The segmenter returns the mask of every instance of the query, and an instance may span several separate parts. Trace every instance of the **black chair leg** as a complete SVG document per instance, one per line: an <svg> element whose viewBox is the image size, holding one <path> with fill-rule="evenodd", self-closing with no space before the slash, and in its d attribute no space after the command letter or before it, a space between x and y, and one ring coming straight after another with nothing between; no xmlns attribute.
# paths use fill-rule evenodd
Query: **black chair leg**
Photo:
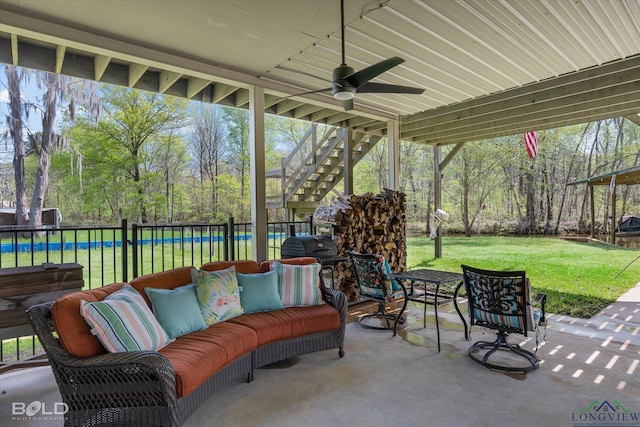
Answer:
<svg viewBox="0 0 640 427"><path fill-rule="evenodd" d="M518 345L509 342L505 333L497 333L496 340L492 342L486 341L479 341L475 343L469 348L468 355L473 361L491 369L512 372L527 372L539 367L539 362L535 354L527 350L523 349ZM529 364L525 366L512 366L494 363L490 361L491 356L495 354L499 350L504 350L512 352L524 358ZM489 350L486 353L478 355L474 353L487 349Z"/></svg>
<svg viewBox="0 0 640 427"><path fill-rule="evenodd" d="M399 314L390 313L382 303L378 303L375 312L362 316L358 320L358 324L365 329L384 330L393 330L393 336L395 336L398 323L399 324L404 324L406 320L404 316L404 309L406 306L406 300L403 308ZM377 326L366 324L364 321L371 318L383 319L387 326ZM393 321L393 325L392 327L391 321Z"/></svg>

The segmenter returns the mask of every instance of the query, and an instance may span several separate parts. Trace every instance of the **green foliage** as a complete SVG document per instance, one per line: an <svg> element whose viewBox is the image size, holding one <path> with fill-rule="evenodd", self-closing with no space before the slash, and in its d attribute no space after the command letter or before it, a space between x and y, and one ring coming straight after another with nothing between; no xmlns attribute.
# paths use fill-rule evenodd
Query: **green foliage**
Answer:
<svg viewBox="0 0 640 427"><path fill-rule="evenodd" d="M82 155L82 185L81 192L86 208L103 219L103 215L108 212L108 218L118 221L122 218L137 218L144 222L149 220L166 221L170 206L159 207L157 202L164 197L165 206L169 201L170 188L183 180L175 176L181 173L186 162L186 149L176 132L182 127L185 114L186 101L113 86L108 86L102 91L104 111L96 123L81 119L67 132L74 146Z"/></svg>

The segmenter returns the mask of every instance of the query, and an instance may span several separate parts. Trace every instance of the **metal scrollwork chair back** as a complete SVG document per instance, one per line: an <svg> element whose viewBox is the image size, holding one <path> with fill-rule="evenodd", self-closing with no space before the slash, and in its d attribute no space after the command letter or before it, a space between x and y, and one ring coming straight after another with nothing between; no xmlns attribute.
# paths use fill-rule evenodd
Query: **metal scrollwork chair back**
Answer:
<svg viewBox="0 0 640 427"><path fill-rule="evenodd" d="M539 362L536 354L508 341L509 334L518 334L527 336L529 332L536 332L536 351L538 346L538 330L540 325L545 325L545 313L546 295L542 293L531 303L529 282L524 271L498 271L484 270L462 265L464 283L468 297L470 324L495 330L497 335L496 341L477 341L468 349L470 358L481 365L498 370L523 372L538 368ZM497 350L506 350L525 359L527 363L523 365L514 361L507 357L499 357ZM540 304L540 308L532 307Z"/></svg>
<svg viewBox="0 0 640 427"><path fill-rule="evenodd" d="M358 320L358 324L366 329L393 330L393 336L396 336L397 325L405 322L404 312L407 304L407 292L404 285L392 279L390 269L384 257L376 254L363 254L350 250L349 254L355 274L360 293L364 297L377 303L376 312L362 316ZM386 307L397 298L404 298L402 309L397 313L391 313ZM373 318L381 320L380 327L369 321Z"/></svg>

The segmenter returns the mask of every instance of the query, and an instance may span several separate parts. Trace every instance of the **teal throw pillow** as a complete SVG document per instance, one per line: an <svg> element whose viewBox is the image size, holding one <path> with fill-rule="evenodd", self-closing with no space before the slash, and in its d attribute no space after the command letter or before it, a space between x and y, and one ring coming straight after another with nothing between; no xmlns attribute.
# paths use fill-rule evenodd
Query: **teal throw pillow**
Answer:
<svg viewBox="0 0 640 427"><path fill-rule="evenodd" d="M278 275L276 271L270 271L265 273L248 274L236 273L240 290L240 294L241 304L245 313L252 313L277 310L283 309L284 307L279 294L278 287Z"/></svg>
<svg viewBox="0 0 640 427"><path fill-rule="evenodd" d="M387 260L385 258L384 263L385 271L390 277L394 274L393 273L389 264ZM395 291L401 289L401 287L397 282L396 280L392 278L391 281L392 285L392 289Z"/></svg>
<svg viewBox="0 0 640 427"><path fill-rule="evenodd" d="M167 333L170 338L175 338L191 332L202 330L207 328L208 326L205 322L200 309L194 284L187 285L178 287L172 290L152 288L147 287L144 290L151 302L154 315Z"/></svg>

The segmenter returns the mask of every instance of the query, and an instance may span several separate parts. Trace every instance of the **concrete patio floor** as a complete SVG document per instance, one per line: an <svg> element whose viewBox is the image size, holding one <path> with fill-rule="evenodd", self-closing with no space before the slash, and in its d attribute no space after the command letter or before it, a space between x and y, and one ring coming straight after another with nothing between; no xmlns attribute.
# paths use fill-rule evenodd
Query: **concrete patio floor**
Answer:
<svg viewBox="0 0 640 427"><path fill-rule="evenodd" d="M336 349L293 358L259 370L250 384L240 380L220 392L199 408L187 422L185 426L274 426L445 426L640 426L640 284L589 320L550 315L545 339L537 353L541 361L540 369L524 374L507 374L487 369L471 361L466 355L470 343L464 340L463 327L451 304L440 307L442 352L438 353L433 312L428 312L427 329L422 329L422 306L410 305L407 324L394 339L390 333L363 329L353 321L347 325L344 359L338 358ZM60 399L50 367L42 367L0 375L0 426L54 426L63 424L61 419L51 416L46 419L16 419L11 414L12 402L43 401L49 409ZM493 339L493 334L476 328L472 332L472 340ZM533 349L536 339L513 336L514 342L522 341L525 348ZM365 304L351 307L351 321L368 308Z"/></svg>

